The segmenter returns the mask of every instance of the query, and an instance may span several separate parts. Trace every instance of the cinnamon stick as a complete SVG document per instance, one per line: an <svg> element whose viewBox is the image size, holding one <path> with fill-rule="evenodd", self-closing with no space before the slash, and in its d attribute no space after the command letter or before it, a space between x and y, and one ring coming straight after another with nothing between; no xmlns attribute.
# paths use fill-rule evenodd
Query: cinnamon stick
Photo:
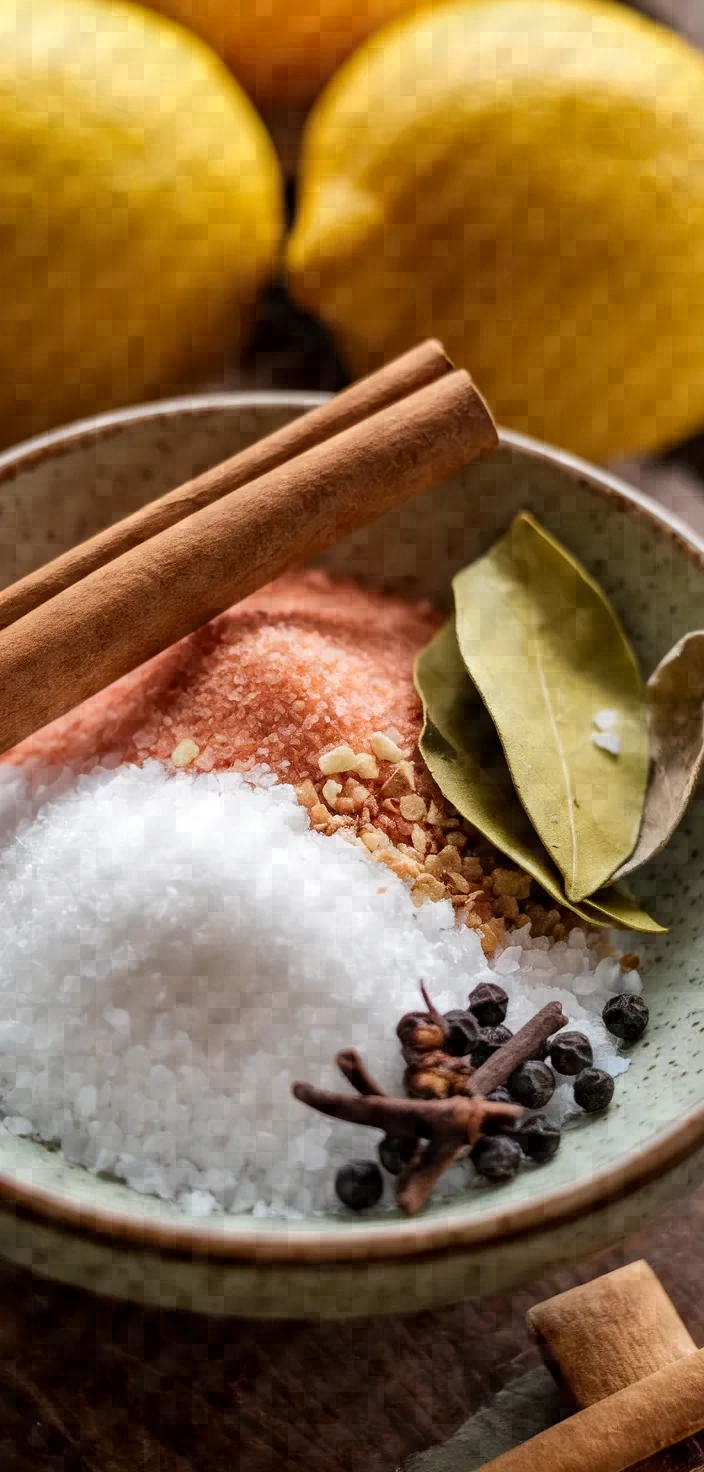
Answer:
<svg viewBox="0 0 704 1472"><path fill-rule="evenodd" d="M5 750L189 633L285 571L414 496L497 444L496 427L466 372L453 372L218 500L89 574L0 633L0 751Z"/></svg>
<svg viewBox="0 0 704 1472"><path fill-rule="evenodd" d="M563 1293L528 1310L527 1323L538 1340L545 1359L560 1384L567 1389L578 1406L586 1406L604 1398L696 1351L697 1347L661 1283L647 1263L641 1260ZM641 1472L687 1472L704 1466L704 1446L701 1438L690 1438L640 1464Z"/></svg>
<svg viewBox="0 0 704 1472"><path fill-rule="evenodd" d="M558 1366L560 1379L580 1406L590 1405L671 1364L676 1359L695 1353L698 1348L650 1265L640 1260L536 1305L528 1311L527 1322L551 1366Z"/></svg>
<svg viewBox="0 0 704 1472"><path fill-rule="evenodd" d="M564 1015L559 1002L552 1002L545 1006L482 1064L470 1076L468 1086L473 1094L487 1095L506 1082L515 1069L522 1063L533 1057L540 1043L564 1026L568 1020Z"/></svg>
<svg viewBox="0 0 704 1472"><path fill-rule="evenodd" d="M221 464L154 501L24 577L0 593L0 630L6 627L89 574L183 519L289 460L452 371L452 365L438 340L428 340L378 371L350 386L321 406L306 413Z"/></svg>
<svg viewBox="0 0 704 1472"><path fill-rule="evenodd" d="M562 1472L620 1472L693 1435L704 1427L704 1350L699 1350L589 1406L515 1448L484 1464L481 1472Z"/></svg>

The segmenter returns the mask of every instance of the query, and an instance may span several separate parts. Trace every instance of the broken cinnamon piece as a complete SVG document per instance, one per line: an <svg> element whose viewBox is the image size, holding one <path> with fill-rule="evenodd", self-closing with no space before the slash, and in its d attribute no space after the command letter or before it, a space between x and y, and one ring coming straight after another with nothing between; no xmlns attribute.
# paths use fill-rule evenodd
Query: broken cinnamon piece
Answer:
<svg viewBox="0 0 704 1472"><path fill-rule="evenodd" d="M697 1346L657 1277L645 1261L640 1260L563 1293L530 1309L525 1322L538 1340L545 1362L581 1408L595 1403L657 1371L666 1369L677 1359L696 1353ZM679 1443L641 1465L638 1472L684 1472L693 1472L704 1464L704 1440L698 1436Z"/></svg>
<svg viewBox="0 0 704 1472"><path fill-rule="evenodd" d="M698 1350L596 1402L551 1426L546 1430L484 1464L481 1472L564 1472L622 1472L697 1434L704 1425L704 1350Z"/></svg>

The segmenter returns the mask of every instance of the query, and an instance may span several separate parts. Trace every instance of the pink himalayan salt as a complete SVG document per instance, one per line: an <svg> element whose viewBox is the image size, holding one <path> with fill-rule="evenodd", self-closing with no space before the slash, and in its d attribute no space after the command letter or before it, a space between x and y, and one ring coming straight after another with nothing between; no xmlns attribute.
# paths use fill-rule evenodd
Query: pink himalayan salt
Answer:
<svg viewBox="0 0 704 1472"><path fill-rule="evenodd" d="M190 770L248 769L262 762L283 780L297 784L309 777L320 784L319 753L344 742L358 753L369 751L371 734L393 727L408 750L416 746L422 715L412 678L413 659L439 626L440 616L426 603L411 605L401 599L366 590L351 581L334 582L320 570L287 574L16 747L4 760L19 764L35 759L48 764L85 767L110 754L138 764L154 757L173 769L171 757L182 742L193 742L199 749Z"/></svg>

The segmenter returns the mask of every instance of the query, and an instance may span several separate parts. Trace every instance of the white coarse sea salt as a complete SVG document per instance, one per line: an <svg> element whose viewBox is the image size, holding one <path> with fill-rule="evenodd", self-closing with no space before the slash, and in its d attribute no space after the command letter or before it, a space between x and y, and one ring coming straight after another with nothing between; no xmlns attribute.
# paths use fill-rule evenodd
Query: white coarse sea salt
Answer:
<svg viewBox="0 0 704 1472"><path fill-rule="evenodd" d="M599 731L606 731L616 729L620 722L620 717L617 710L609 708L605 708L600 710L594 715L593 722Z"/></svg>
<svg viewBox="0 0 704 1472"><path fill-rule="evenodd" d="M448 901L416 908L401 880L347 842L313 833L293 791L262 767L249 774L168 774L154 761L141 768L111 763L86 775L0 773L0 903L3 943L0 959L0 1106L6 1131L58 1145L72 1162L125 1181L140 1192L177 1200L188 1214L203 1218L221 1209L293 1219L334 1206L334 1172L351 1157L374 1158L375 1134L315 1114L291 1096L296 1078L343 1090L332 1059L341 1046L356 1048L391 1093L401 1093L403 1069L395 1027L402 1013L419 1008L420 978L441 1010L462 1006L476 983L498 976L509 995L508 1025L516 1029L548 1001L559 1000L571 1021L590 1036L597 1064L616 1074L627 1066L599 1017L608 994L625 989L618 964L604 954L604 941L575 932L556 945L518 929L494 964L487 962L475 933L456 929ZM575 1110L569 1081L559 1087L547 1113L560 1121ZM441 1194L457 1188L455 1172L441 1184ZM628 988L640 988L638 973L628 973Z"/></svg>
<svg viewBox="0 0 704 1472"><path fill-rule="evenodd" d="M620 754L621 748L621 736L616 732L613 731L592 733L592 738L593 744L615 756Z"/></svg>

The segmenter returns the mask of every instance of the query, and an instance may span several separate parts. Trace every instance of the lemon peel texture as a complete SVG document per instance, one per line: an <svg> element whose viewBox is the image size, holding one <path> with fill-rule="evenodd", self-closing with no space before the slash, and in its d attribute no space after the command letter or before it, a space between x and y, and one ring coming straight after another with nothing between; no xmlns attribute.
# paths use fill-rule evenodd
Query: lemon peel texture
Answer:
<svg viewBox="0 0 704 1472"><path fill-rule="evenodd" d="M592 0L462 0L407 17L376 35L345 64L313 109L304 139L300 207L288 248L288 281L293 298L331 327L352 371L361 374L431 333L441 337L455 362L472 370L502 423L596 459L662 448L701 424L704 403L704 60L679 38L619 6Z"/></svg>
<svg viewBox="0 0 704 1472"><path fill-rule="evenodd" d="M0 0L0 290L3 296L0 341L0 442L6 444L81 415L158 394L196 375L212 358L236 347L246 329L258 291L274 269L282 230L279 172L272 145L250 102L216 57L202 43L173 24L135 6L81 0Z"/></svg>

